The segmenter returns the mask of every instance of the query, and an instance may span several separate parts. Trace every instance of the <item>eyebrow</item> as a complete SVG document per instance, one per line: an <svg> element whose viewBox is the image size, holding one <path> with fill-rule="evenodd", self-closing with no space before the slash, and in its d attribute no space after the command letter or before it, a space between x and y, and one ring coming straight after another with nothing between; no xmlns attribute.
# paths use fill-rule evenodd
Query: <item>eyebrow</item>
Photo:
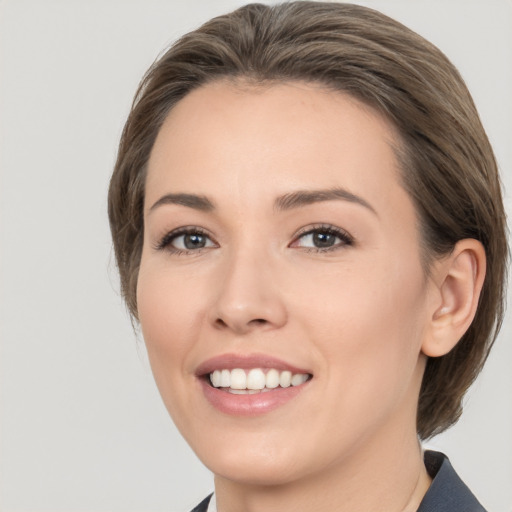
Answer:
<svg viewBox="0 0 512 512"><path fill-rule="evenodd" d="M300 190L285 194L275 199L274 208L279 211L284 211L320 202L336 200L342 200L361 205L378 216L374 208L364 199L354 194L343 188L338 187L334 188L317 190ZM173 204L180 205L194 209L207 212L214 210L216 205L207 197L203 195L199 195L183 193L171 193L163 196L159 199L150 207L149 212L151 212L160 206L164 205Z"/></svg>
<svg viewBox="0 0 512 512"><path fill-rule="evenodd" d="M149 212L151 212L159 206L173 204L180 205L195 209L202 211L212 211L215 207L212 201L205 196L182 193L171 193L163 196L159 199L149 208Z"/></svg>
<svg viewBox="0 0 512 512"><path fill-rule="evenodd" d="M279 197L275 200L274 208L281 211L288 210L320 202L336 200L342 200L361 205L369 210L378 216L376 210L363 198L354 194L343 188L337 187L335 188L316 190L301 190L289 193Z"/></svg>

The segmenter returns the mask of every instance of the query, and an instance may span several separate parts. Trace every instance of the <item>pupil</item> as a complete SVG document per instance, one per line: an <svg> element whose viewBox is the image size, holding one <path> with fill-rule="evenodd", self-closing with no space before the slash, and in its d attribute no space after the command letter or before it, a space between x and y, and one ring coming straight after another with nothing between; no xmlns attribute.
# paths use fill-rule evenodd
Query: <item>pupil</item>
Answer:
<svg viewBox="0 0 512 512"><path fill-rule="evenodd" d="M184 244L187 249L192 249L201 248L205 246L205 238L203 235L197 234L189 234L184 236Z"/></svg>
<svg viewBox="0 0 512 512"><path fill-rule="evenodd" d="M334 244L335 236L331 234L323 232L318 232L320 233L315 233L313 236L314 245L319 248L326 247L330 247Z"/></svg>

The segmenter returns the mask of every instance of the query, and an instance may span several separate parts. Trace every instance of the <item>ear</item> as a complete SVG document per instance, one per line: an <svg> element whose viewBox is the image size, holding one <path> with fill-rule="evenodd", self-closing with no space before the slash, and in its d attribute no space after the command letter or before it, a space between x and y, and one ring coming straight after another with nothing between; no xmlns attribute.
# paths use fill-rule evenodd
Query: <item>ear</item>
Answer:
<svg viewBox="0 0 512 512"><path fill-rule="evenodd" d="M465 239L458 242L449 256L440 260L433 265L431 278L435 298L432 302L430 313L428 329L422 345L422 351L426 356L437 357L447 354L458 342L467 330L474 318L485 276L486 262L485 250L480 242L474 239Z"/></svg>

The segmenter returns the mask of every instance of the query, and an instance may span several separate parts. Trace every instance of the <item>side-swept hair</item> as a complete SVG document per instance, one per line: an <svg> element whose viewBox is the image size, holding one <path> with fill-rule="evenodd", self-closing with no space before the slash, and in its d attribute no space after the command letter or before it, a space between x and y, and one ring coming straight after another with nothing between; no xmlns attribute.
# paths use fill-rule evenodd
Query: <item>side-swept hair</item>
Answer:
<svg viewBox="0 0 512 512"><path fill-rule="evenodd" d="M460 75L441 51L405 26L374 10L352 4L302 1L270 6L251 4L213 19L181 38L153 64L141 82L121 138L118 155L109 190L109 217L123 295L131 314L137 319L136 288L143 241L143 209L146 166L159 129L172 107L191 91L215 80L237 80L261 83L296 81L319 83L333 90L349 94L375 109L396 127L402 141L396 152L403 184L413 201L419 218L425 271L434 259L450 253L460 239L471 238L479 240L485 248L487 260L486 277L475 318L471 326L453 350L445 356L428 359L419 399L417 425L419 436L424 439L441 432L457 421L461 413L463 396L480 371L497 334L503 317L507 259L506 223L495 157L470 95Z"/></svg>

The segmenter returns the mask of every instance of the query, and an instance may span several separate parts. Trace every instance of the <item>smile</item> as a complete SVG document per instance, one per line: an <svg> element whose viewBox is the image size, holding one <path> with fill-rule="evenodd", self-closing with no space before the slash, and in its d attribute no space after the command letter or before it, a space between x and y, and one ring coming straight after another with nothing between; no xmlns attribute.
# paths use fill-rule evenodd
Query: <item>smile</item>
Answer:
<svg viewBox="0 0 512 512"><path fill-rule="evenodd" d="M257 355L243 356L231 354L227 354L208 360L198 367L196 374L202 386L204 395L208 402L218 410L226 414L238 416L253 416L268 412L287 403L309 385L313 375L305 369L301 369L269 356Z"/></svg>
<svg viewBox="0 0 512 512"><path fill-rule="evenodd" d="M309 375L304 373L293 373L287 370L281 372L274 368L268 369L254 368L249 370L240 368L236 368L231 370L227 369L219 370L215 370L209 375L211 385L216 388L220 388L234 394L252 394L269 391L278 388L287 388L291 386L299 386L308 380Z"/></svg>

